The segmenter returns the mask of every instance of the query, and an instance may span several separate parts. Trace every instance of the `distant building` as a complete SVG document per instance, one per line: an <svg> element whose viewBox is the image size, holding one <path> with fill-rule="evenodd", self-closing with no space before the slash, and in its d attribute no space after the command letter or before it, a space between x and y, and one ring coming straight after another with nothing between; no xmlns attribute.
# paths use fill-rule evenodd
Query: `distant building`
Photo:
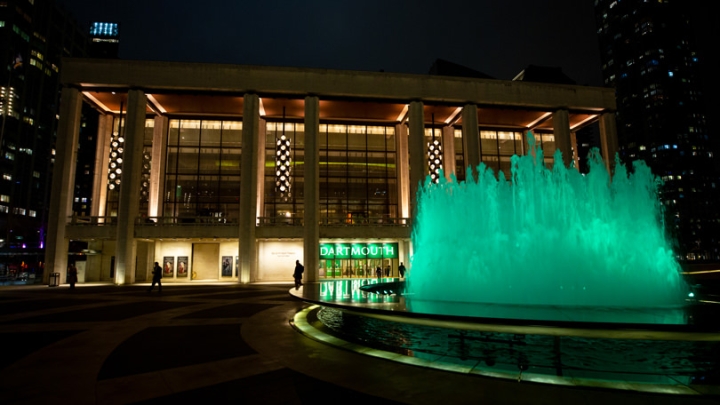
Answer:
<svg viewBox="0 0 720 405"><path fill-rule="evenodd" d="M89 31L90 43L88 49L88 56L100 58L118 58L120 37L119 32L119 24L111 22L93 22L90 27Z"/></svg>
<svg viewBox="0 0 720 405"><path fill-rule="evenodd" d="M531 65L524 69L517 75L512 80L547 83L575 85L577 83L566 75L564 73L560 67L551 67Z"/></svg>
<svg viewBox="0 0 720 405"><path fill-rule="evenodd" d="M0 272L6 265L12 267L37 266L42 259L46 229L47 213L56 151L55 144L60 86L59 77L61 57L86 55L87 34L74 20L50 1L7 0L0 2L0 74L0 117L1 121L0 148L0 246Z"/></svg>
<svg viewBox="0 0 720 405"><path fill-rule="evenodd" d="M431 75L445 76L466 77L488 79L492 79L494 78L484 73L462 65L442 59L436 59L433 63L428 73Z"/></svg>
<svg viewBox="0 0 720 405"><path fill-rule="evenodd" d="M617 117L620 157L626 161L643 159L663 181L662 198L666 211L669 230L678 243L676 250L681 257L688 260L720 260L720 215L716 204L720 200L716 158L706 124L699 59L690 22L680 2L662 0L649 2L633 1L596 0L596 18L605 84L616 89L618 113Z"/></svg>

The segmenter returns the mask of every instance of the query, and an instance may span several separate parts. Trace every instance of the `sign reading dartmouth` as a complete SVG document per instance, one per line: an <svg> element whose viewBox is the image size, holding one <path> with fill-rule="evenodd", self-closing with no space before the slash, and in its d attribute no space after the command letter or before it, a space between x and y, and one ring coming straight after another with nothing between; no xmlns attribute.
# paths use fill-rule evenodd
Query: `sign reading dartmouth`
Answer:
<svg viewBox="0 0 720 405"><path fill-rule="evenodd" d="M320 244L320 259L385 259L398 258L398 243L336 243L332 244Z"/></svg>

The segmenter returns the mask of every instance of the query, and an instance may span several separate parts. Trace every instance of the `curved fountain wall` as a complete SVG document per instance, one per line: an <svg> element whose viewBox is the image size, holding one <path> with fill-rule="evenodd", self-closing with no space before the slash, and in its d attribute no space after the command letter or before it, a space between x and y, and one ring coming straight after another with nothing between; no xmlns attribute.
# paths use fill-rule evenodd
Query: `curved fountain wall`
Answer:
<svg viewBox="0 0 720 405"><path fill-rule="evenodd" d="M657 307L682 305L688 292L665 232L658 193L659 181L642 160L634 162L630 173L616 158L615 173L611 180L597 149L589 154L590 171L586 176L564 166L558 150L552 170L545 167L542 151L529 132L530 154L512 157L511 179L507 180L501 171L497 176L483 164L477 167L478 179L462 182L442 180L439 184L425 183L418 192L418 208L412 237L414 250L407 282L408 305L431 312L435 301L522 305L547 305L613 307Z"/></svg>

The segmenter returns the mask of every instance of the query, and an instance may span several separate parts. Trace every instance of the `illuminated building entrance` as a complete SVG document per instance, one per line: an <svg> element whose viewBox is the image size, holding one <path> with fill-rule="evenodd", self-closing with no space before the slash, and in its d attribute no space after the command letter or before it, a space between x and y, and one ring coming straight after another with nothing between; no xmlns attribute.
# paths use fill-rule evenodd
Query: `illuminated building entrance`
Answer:
<svg viewBox="0 0 720 405"><path fill-rule="evenodd" d="M381 268L381 277L399 277L398 268L399 262L398 257L398 243L394 242L374 243L359 243L320 243L320 278L354 278L377 277L376 268Z"/></svg>

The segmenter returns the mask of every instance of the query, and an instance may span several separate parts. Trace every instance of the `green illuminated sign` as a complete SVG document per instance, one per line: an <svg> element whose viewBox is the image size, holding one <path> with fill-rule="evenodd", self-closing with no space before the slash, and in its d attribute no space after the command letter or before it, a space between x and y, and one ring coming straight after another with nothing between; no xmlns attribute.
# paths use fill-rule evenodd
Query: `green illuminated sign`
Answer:
<svg viewBox="0 0 720 405"><path fill-rule="evenodd" d="M337 243L331 244L320 244L320 259L332 260L333 259L364 259L398 258L398 243Z"/></svg>

